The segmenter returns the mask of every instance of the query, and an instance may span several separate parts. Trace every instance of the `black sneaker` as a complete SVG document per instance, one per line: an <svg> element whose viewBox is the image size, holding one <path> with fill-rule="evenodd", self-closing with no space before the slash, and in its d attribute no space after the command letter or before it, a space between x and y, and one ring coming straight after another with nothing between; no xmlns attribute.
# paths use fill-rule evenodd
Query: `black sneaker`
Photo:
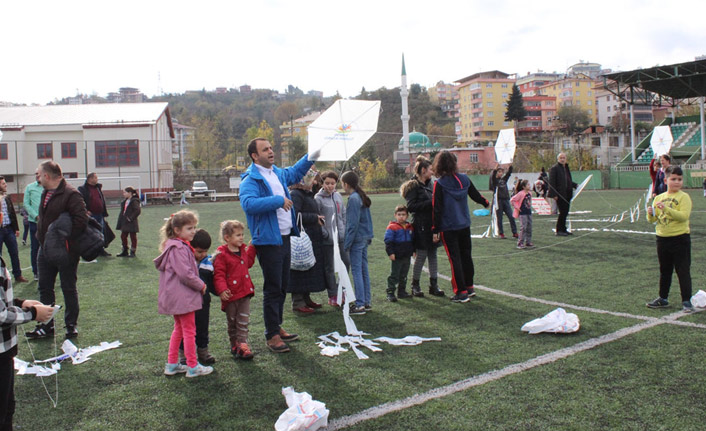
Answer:
<svg viewBox="0 0 706 431"><path fill-rule="evenodd" d="M53 326L49 326L44 324L38 324L34 330L25 333L26 337L30 339L39 339L48 337L53 336L54 332Z"/></svg>
<svg viewBox="0 0 706 431"><path fill-rule="evenodd" d="M475 287L470 287L467 292L469 297L474 297L476 296L476 292L474 288Z"/></svg>
<svg viewBox="0 0 706 431"><path fill-rule="evenodd" d="M349 314L352 315L362 315L366 313L365 307L363 306L358 307L353 304L352 303L349 310L350 310Z"/></svg>
<svg viewBox="0 0 706 431"><path fill-rule="evenodd" d="M397 295L398 298L401 299L412 298L412 295L410 294L405 290L398 290Z"/></svg>
<svg viewBox="0 0 706 431"><path fill-rule="evenodd" d="M365 303L364 308L366 311L367 312L372 311L372 305L370 304L366 304Z"/></svg>
<svg viewBox="0 0 706 431"><path fill-rule="evenodd" d="M660 297L659 297L645 305L649 308L663 308L668 307L669 304L667 300Z"/></svg>
<svg viewBox="0 0 706 431"><path fill-rule="evenodd" d="M397 299L394 293L388 293L387 296L387 300L390 302L397 302Z"/></svg>
<svg viewBox="0 0 706 431"><path fill-rule="evenodd" d="M466 292L462 292L455 295L450 299L452 302L459 303L465 303L470 301L470 299L467 293Z"/></svg>
<svg viewBox="0 0 706 431"><path fill-rule="evenodd" d="M77 337L78 335L78 331L76 327L71 326L67 326L65 336L66 339L72 339Z"/></svg>
<svg viewBox="0 0 706 431"><path fill-rule="evenodd" d="M691 301L685 301L683 302L682 303L682 307L683 305L682 311L686 313L690 313L694 311L693 305L692 305Z"/></svg>

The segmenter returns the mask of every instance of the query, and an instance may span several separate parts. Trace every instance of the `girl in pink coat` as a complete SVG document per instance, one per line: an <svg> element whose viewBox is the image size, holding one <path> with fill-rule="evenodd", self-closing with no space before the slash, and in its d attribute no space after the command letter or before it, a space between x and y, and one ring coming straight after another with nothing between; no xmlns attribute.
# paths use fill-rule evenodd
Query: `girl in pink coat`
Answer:
<svg viewBox="0 0 706 431"><path fill-rule="evenodd" d="M534 246L532 242L532 206L531 187L528 180L522 180L517 183L516 192L510 200L510 202L514 209L513 213L514 218L519 218L521 227L517 245L517 249L523 249Z"/></svg>
<svg viewBox="0 0 706 431"><path fill-rule="evenodd" d="M256 250L253 245L244 246L244 232L245 226L237 220L228 220L221 223L221 237L224 244L217 248L217 253L214 257L214 287L222 302L222 310L226 313L228 330L231 346L231 352L235 358L249 360L253 358L253 354L247 343L250 311L250 299L254 294L254 285L250 277L249 270L255 262Z"/></svg>
<svg viewBox="0 0 706 431"><path fill-rule="evenodd" d="M197 216L191 211L183 210L171 215L160 231L162 239L160 247L161 254L154 261L156 267L160 272L158 299L158 310L160 314L174 315L174 329L171 336L167 361L164 372L165 375L173 375L185 372L187 377L195 377L212 373L214 368L198 364L195 343L195 311L202 308L202 296L206 290L206 285L199 277L197 263L190 242L194 236L198 222ZM179 364L179 347L183 338L184 350L188 365Z"/></svg>

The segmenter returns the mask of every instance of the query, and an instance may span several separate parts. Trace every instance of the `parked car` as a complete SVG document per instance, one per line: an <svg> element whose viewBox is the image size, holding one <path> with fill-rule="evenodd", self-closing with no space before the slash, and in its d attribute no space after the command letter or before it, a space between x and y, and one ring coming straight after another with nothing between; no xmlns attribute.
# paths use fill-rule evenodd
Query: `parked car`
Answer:
<svg viewBox="0 0 706 431"><path fill-rule="evenodd" d="M199 195L206 196L208 195L208 187L205 181L194 181L192 187L190 191L191 196L195 196Z"/></svg>

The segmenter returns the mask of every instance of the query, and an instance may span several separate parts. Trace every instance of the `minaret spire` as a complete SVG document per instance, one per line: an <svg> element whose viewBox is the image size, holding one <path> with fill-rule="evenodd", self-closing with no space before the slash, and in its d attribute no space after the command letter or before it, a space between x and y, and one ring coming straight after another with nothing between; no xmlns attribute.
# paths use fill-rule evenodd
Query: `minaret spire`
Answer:
<svg viewBox="0 0 706 431"><path fill-rule="evenodd" d="M409 154L409 124L408 103L408 95L406 70L404 58L404 54L402 54L401 88L400 92L401 96L401 107L402 115L401 115L403 134L403 149L404 153Z"/></svg>

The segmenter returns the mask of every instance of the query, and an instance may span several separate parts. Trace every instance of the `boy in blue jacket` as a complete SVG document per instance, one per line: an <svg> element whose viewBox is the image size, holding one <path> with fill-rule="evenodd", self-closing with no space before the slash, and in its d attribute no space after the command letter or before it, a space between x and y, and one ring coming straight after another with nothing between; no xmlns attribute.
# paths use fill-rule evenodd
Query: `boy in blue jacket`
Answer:
<svg viewBox="0 0 706 431"><path fill-rule="evenodd" d="M391 302L396 302L398 298L411 298L412 296L406 290L407 278L410 265L410 257L413 256L415 249L413 242L413 228L411 223L407 222L408 214L407 208L403 205L398 205L395 209L395 220L390 222L386 229L384 240L386 247L386 251L391 261L391 273L388 279L387 296L387 300ZM395 295L395 288L397 288L397 298Z"/></svg>

